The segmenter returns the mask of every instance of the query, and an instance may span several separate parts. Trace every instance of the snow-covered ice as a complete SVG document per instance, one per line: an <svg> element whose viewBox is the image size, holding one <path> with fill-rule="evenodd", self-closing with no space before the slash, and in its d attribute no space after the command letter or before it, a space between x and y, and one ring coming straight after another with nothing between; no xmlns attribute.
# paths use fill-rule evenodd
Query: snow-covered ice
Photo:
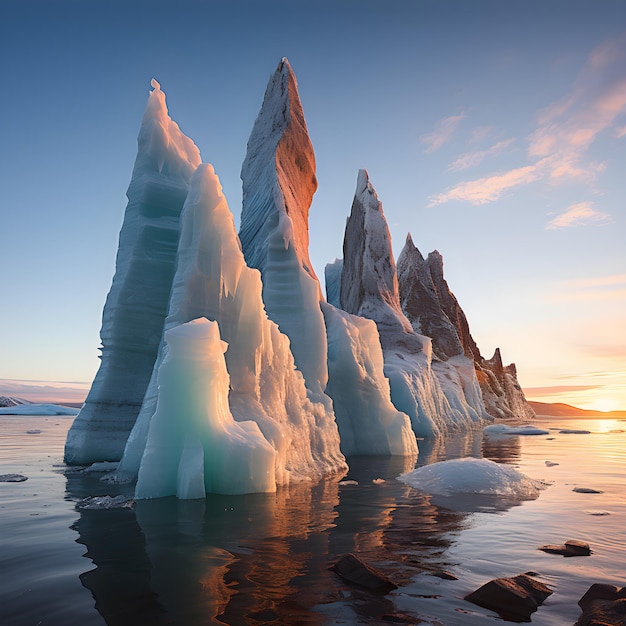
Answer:
<svg viewBox="0 0 626 626"><path fill-rule="evenodd" d="M547 435L551 433L547 430L541 429L532 425L510 426L503 424L492 424L482 429L484 433L490 436L523 435Z"/></svg>
<svg viewBox="0 0 626 626"><path fill-rule="evenodd" d="M30 403L26 404L20 404L9 407L0 408L0 415L13 415L36 416L73 416L79 414L79 409L55 404L45 403Z"/></svg>
<svg viewBox="0 0 626 626"><path fill-rule="evenodd" d="M421 467L399 476L398 480L415 488L434 495L445 496L451 496L457 494L469 494L499 496L524 500L538 497L540 490L545 487L545 483L532 479L513 468L485 459L467 458L444 461Z"/></svg>

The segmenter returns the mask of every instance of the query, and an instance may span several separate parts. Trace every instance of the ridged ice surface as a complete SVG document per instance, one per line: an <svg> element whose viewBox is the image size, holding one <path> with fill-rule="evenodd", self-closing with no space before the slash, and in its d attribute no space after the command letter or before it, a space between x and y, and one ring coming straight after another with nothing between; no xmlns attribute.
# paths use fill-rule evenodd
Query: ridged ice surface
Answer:
<svg viewBox="0 0 626 626"><path fill-rule="evenodd" d="M138 151L130 184L127 192L128 202L120 234L115 275L104 307L101 333L102 361L84 405L68 434L65 450L66 463L83 464L106 460L119 460L142 403L159 347L175 266L180 214L187 194L189 178L200 162L199 150L169 117L163 93L155 80L150 94L138 137Z"/></svg>
<svg viewBox="0 0 626 626"><path fill-rule="evenodd" d="M313 393L322 394L327 382L326 341L323 317L318 305L322 291L308 256L308 214L313 194L317 187L314 152L309 138L297 89L296 79L287 60L282 59L268 84L262 106L248 142L246 157L242 167L243 201L239 234L247 264L260 270L263 278L263 296L268 315L290 339L296 365L303 373L307 386Z"/></svg>
<svg viewBox="0 0 626 626"><path fill-rule="evenodd" d="M471 361L461 357L450 363L433 360L431 338L416 333L401 308L396 267L392 252L391 239L382 206L365 170L361 170L358 175L357 186L350 216L346 226L340 300L342 309L354 314L374 320L378 328L384 356L384 371L390 382L392 402L397 409L409 415L414 432L419 436L431 437L448 430L480 423L485 416L484 408Z"/></svg>
<svg viewBox="0 0 626 626"><path fill-rule="evenodd" d="M236 422L231 414L228 401L229 378L223 354L228 345L221 340L217 322L201 318L170 329L164 334L168 351L158 371L159 393L157 409L151 420L134 496L140 499L175 495L182 499L204 498L207 492L233 494L274 491L276 487L274 470L276 452L263 435L255 421Z"/></svg>
<svg viewBox="0 0 626 626"><path fill-rule="evenodd" d="M417 446L409 417L395 408L391 402L389 382L384 375L383 355L376 326L373 321L347 313L327 303L321 303L327 327L329 380L326 392L332 399L341 439L341 449L345 455L394 455L417 456Z"/></svg>
<svg viewBox="0 0 626 626"><path fill-rule="evenodd" d="M319 478L327 474L345 470L346 466L339 447L339 435L334 418L324 403L316 402L308 397L302 374L296 370L288 339L267 316L261 295L262 287L260 272L246 266L232 216L212 165L202 164L192 178L189 194L182 213L179 255L165 327L166 331L200 317L218 322L220 336L228 345L224 360L230 377L228 409L237 422L253 421L275 453L272 472L272 490L279 484ZM153 414L160 411L162 391L159 386L161 368L166 364L168 347L163 344L139 418L127 444L120 468L120 473L142 476L152 429ZM239 483L233 483L233 489L228 492L228 476L220 479L220 493L240 493ZM185 416L182 408L169 419ZM207 491L212 491L211 483L207 483Z"/></svg>

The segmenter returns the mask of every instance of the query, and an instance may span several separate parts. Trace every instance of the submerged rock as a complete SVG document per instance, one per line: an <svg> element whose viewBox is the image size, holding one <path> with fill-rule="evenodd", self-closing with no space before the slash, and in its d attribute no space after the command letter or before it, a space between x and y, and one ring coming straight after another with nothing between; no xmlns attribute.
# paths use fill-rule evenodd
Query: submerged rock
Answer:
<svg viewBox="0 0 626 626"><path fill-rule="evenodd" d="M581 616L574 626L626 626L626 587L619 588L613 585L595 583L588 590L581 598L578 603L583 612Z"/></svg>
<svg viewBox="0 0 626 626"><path fill-rule="evenodd" d="M568 540L562 545L546 545L539 548L541 550L547 553L558 554L568 557L581 556L588 556L592 553L589 544L576 540Z"/></svg>
<svg viewBox="0 0 626 626"><path fill-rule="evenodd" d="M329 568L340 576L344 581L367 589L374 592L385 594L397 588L396 584L353 554L350 553L340 558L334 565Z"/></svg>
<svg viewBox="0 0 626 626"><path fill-rule="evenodd" d="M505 619L517 622L530 621L530 615L553 593L546 585L525 574L521 574L512 578L500 578L490 581L475 591L465 596L465 600L496 612Z"/></svg>

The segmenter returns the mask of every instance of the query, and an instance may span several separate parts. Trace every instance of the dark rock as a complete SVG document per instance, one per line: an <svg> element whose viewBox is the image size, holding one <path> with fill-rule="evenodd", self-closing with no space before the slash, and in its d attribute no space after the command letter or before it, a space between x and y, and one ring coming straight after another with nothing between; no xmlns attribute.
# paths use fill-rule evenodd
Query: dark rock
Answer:
<svg viewBox="0 0 626 626"><path fill-rule="evenodd" d="M590 488L579 487L575 487L572 491L577 493L594 494L600 494L604 492L602 491Z"/></svg>
<svg viewBox="0 0 626 626"><path fill-rule="evenodd" d="M603 600L614 601L618 599L618 593L620 590L615 586L613 585L594 583L587 591L578 602L579 606L585 611L590 608L594 601L599 600Z"/></svg>
<svg viewBox="0 0 626 626"><path fill-rule="evenodd" d="M565 557L588 556L592 553L589 544L576 540L568 540L562 545L544 545L538 549L548 553L564 555Z"/></svg>
<svg viewBox="0 0 626 626"><path fill-rule="evenodd" d="M451 573L447 571L443 570L439 571L432 572L432 575L445 580L458 580L458 577Z"/></svg>
<svg viewBox="0 0 626 626"><path fill-rule="evenodd" d="M552 592L546 585L524 574L521 574L512 578L501 578L490 581L475 591L467 595L464 599L473 603L496 612L505 619L517 622L530 621L530 617Z"/></svg>
<svg viewBox="0 0 626 626"><path fill-rule="evenodd" d="M380 617L381 621L390 623L409 624L418 624L422 621L418 619L404 614L395 613L391 614L385 614Z"/></svg>
<svg viewBox="0 0 626 626"><path fill-rule="evenodd" d="M397 588L397 585L382 574L366 564L356 556L350 553L342 557L332 566L328 569L335 572L346 582L360 586L375 592L385 594Z"/></svg>
<svg viewBox="0 0 626 626"><path fill-rule="evenodd" d="M604 584L593 584L577 603L584 611L574 626L626 626L626 587L620 588L612 585Z"/></svg>

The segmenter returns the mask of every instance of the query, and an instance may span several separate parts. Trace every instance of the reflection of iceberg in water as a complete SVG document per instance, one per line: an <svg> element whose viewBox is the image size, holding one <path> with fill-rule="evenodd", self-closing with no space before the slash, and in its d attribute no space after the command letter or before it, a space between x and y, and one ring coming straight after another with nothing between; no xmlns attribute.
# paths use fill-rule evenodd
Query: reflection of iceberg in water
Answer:
<svg viewBox="0 0 626 626"><path fill-rule="evenodd" d="M333 525L338 497L337 481L324 481L316 485L304 484L281 489L276 494L254 494L239 496L208 496L206 500L182 501L172 498L138 501L134 510L112 510L82 511L73 527L79 534L77 541L87 547L86 556L93 561L95 568L81 575L81 581L93 594L97 609L109 626L144 623L189 626L195 625L249 623L250 619L267 623L286 623L298 603L305 613L320 600L320 590L332 589L332 574L328 572L329 530ZM68 494L71 499L79 499L96 488L98 481L85 475L68 475Z"/></svg>
<svg viewBox="0 0 626 626"><path fill-rule="evenodd" d="M369 593L345 585L328 567L346 552L355 552L402 586L418 574L454 567L446 554L470 519L468 513L439 507L431 497L395 480L398 475L411 470L415 460L408 457L351 457L348 478L357 483L341 485L337 478L279 488L276 493L233 496L210 495L205 499L185 501L173 497L138 501L134 510L81 511L74 528L94 565L80 580L93 593L97 609L109 626L140 624L193 626L211 624L320 624L342 619L367 621L395 610L393 596L372 600ZM93 474L67 474L67 494L73 500L100 493L132 492L132 485L103 486ZM467 433L433 443L425 457L435 460L480 450L480 433Z"/></svg>
<svg viewBox="0 0 626 626"><path fill-rule="evenodd" d="M485 434L482 440L482 455L483 457L499 463L510 463L519 461L521 452L520 437L516 436L497 437L489 436Z"/></svg>

